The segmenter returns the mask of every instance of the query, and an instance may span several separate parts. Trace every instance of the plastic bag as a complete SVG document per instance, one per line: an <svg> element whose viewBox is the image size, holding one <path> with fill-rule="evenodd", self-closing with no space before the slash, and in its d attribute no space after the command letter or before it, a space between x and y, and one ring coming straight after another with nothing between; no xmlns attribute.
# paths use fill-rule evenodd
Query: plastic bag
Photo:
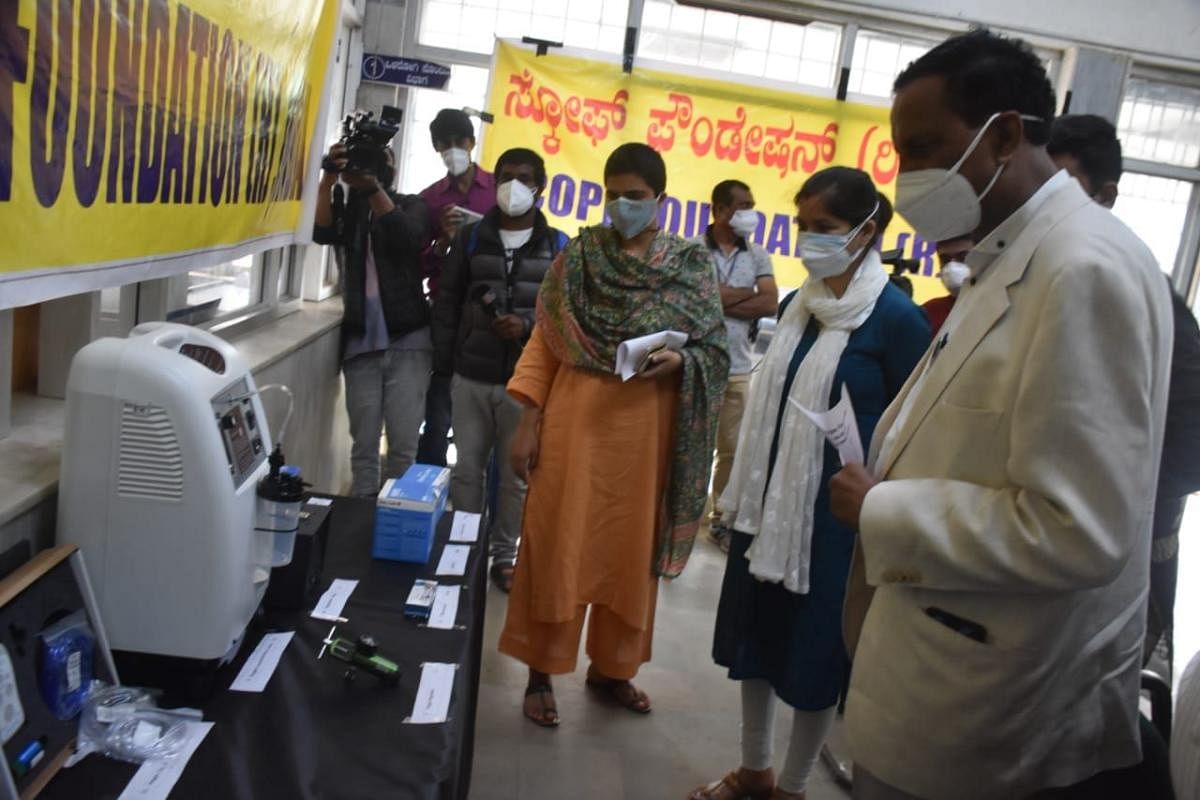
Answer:
<svg viewBox="0 0 1200 800"><path fill-rule="evenodd" d="M166 710L157 708L155 698L145 689L105 685L97 681L93 685L80 717L76 760L91 752L100 752L113 758L134 763L173 758L179 751L186 738L186 723L201 718L201 712L191 709Z"/></svg>

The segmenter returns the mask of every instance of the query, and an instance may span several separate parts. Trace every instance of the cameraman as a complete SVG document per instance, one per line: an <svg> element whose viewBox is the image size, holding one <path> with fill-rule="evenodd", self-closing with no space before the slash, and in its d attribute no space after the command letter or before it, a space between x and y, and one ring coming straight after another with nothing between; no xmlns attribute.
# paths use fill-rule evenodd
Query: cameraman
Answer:
<svg viewBox="0 0 1200 800"><path fill-rule="evenodd" d="M523 413L520 405L507 394L506 385L534 326L534 309L544 275L568 237L550 226L535 204L547 184L544 160L530 149L513 148L500 155L495 170L497 185L492 207L480 221L464 226L457 234L441 276L441 284L434 305L433 336L435 346L434 373L451 377L452 421L458 458L450 487L454 508L475 513L483 511L488 454L494 454L499 476L499 492L490 536L491 578L506 593L511 587L526 489L524 482L515 474L508 455L509 443Z"/></svg>
<svg viewBox="0 0 1200 800"><path fill-rule="evenodd" d="M314 242L343 248L343 274L342 364L351 437L352 495L375 496L380 488L379 440L385 422L388 439L387 477L400 476L413 463L432 365L429 307L423 292L419 254L430 234L427 209L419 197L394 193L389 189L395 176L394 153L385 146L386 164L379 175L363 170L348 170L347 150L341 143L333 145L324 162L315 216ZM340 179L349 189L349 199L335 211L331 198L336 192L341 199Z"/></svg>

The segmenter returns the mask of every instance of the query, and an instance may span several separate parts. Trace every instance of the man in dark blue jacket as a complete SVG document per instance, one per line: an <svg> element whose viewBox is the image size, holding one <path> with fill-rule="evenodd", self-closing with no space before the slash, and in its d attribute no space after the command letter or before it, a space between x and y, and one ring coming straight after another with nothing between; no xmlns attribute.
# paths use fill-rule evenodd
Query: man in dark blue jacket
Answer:
<svg viewBox="0 0 1200 800"><path fill-rule="evenodd" d="M457 458L451 485L451 499L456 510L482 512L489 459L494 455L500 484L490 532L490 553L493 559L492 578L504 592L511 587L526 486L512 471L506 452L521 415L520 406L506 394L506 385L534 325L535 304L543 276L568 237L550 226L535 205L547 182L543 159L531 150L516 147L501 154L495 169L496 205L482 220L459 229L443 270L433 312L434 374L451 375L452 419Z"/></svg>

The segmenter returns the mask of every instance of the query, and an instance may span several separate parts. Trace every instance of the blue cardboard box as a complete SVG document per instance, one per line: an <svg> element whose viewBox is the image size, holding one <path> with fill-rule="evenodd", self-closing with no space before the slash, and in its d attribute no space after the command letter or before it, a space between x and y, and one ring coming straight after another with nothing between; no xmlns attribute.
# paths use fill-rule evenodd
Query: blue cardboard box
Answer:
<svg viewBox="0 0 1200 800"><path fill-rule="evenodd" d="M378 494L372 554L373 558L424 564L428 562L436 530L447 503L450 469L436 466L415 464L400 478L389 479Z"/></svg>

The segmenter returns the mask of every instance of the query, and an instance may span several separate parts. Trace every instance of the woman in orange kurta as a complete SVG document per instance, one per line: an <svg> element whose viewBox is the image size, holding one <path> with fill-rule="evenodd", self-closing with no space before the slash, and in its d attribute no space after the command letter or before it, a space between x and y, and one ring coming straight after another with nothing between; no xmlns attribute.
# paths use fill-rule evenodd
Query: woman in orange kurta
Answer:
<svg viewBox="0 0 1200 800"><path fill-rule="evenodd" d="M507 388L525 409L511 449L515 472L529 480L520 550L500 650L530 665L524 714L539 725L554 726L558 721L549 675L573 672L584 622L590 611L587 652L591 661L587 683L640 714L650 711L649 699L629 682L650 657L658 577L678 575L686 562L704 506L716 419L727 379L728 360L721 307L708 252L703 247L659 231L655 222L665 187L665 167L660 156L644 144L626 144L611 155L604 171L611 227L586 228L562 251L542 285L535 328ZM617 348L621 341L666 330L685 332L689 340L680 350L656 352L637 376L624 382L613 371Z"/></svg>

